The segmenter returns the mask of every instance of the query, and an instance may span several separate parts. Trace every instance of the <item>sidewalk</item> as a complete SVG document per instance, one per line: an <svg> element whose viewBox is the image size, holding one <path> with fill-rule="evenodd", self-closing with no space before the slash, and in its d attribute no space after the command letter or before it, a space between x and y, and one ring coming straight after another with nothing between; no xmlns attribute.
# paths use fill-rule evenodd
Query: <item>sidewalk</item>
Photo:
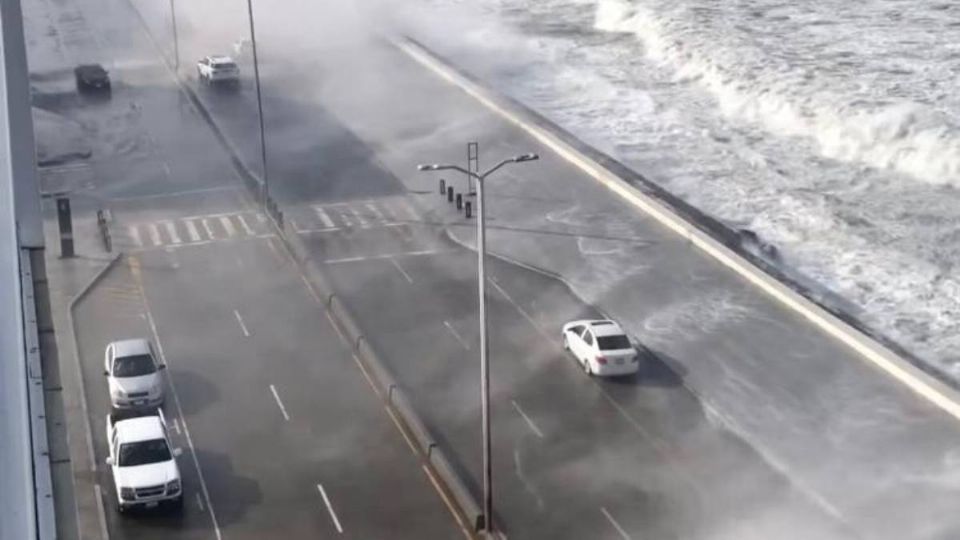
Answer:
<svg viewBox="0 0 960 540"><path fill-rule="evenodd" d="M53 201L45 200L45 259L50 309L55 341L52 355L45 355L44 373L48 392L48 400L53 406L48 405L49 425L51 440L51 457L58 525L58 536L61 540L84 539L105 539L102 519L102 501L98 500L97 469L91 450L84 392L70 310L75 301L111 263L117 254L107 253L103 248L92 212L78 211L74 216L75 258L60 257L60 242Z"/></svg>

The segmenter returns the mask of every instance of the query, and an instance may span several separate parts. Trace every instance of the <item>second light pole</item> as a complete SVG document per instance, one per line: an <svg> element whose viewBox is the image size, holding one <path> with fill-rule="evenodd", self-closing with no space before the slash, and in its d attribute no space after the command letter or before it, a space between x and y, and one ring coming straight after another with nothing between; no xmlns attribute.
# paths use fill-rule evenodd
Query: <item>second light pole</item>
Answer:
<svg viewBox="0 0 960 540"><path fill-rule="evenodd" d="M251 41L251 49L253 60L255 83L258 111L260 139L261 145L261 155L263 171L262 204L266 205L269 196L268 183L268 171L264 121L262 98L259 70L258 54L252 0L247 0Z"/></svg>
<svg viewBox="0 0 960 540"><path fill-rule="evenodd" d="M538 154L528 153L504 160L483 173L471 171L456 165L434 164L419 165L418 170L423 171L456 170L476 179L477 189L477 236L480 337L481 388L483 497L483 518L482 529L489 534L493 532L491 442L490 415L490 378L488 352L485 263L486 255L484 197L484 181L486 177L505 165L512 163L520 163L539 159Z"/></svg>

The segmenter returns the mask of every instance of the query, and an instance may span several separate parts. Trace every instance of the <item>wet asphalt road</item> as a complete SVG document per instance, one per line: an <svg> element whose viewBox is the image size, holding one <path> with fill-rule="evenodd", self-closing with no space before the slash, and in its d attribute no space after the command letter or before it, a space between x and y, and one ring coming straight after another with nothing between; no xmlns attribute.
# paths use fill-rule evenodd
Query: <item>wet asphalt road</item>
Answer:
<svg viewBox="0 0 960 540"><path fill-rule="evenodd" d="M812 370L783 379L776 366L760 369L764 355L782 355L777 344L747 337L737 345L695 340L653 348L658 356L638 377L615 382L587 380L559 348L558 326L566 320L595 312L553 279L498 262L491 268L491 347L494 363L497 516L510 535L526 538L836 538L903 534L917 527L877 513L895 508L899 497L885 492L880 498L826 485L818 469L812 489L805 474L819 458L817 431L788 429L791 442L807 433L782 462L727 429L729 410L704 406L688 387L705 388L690 358L744 356L755 374L768 373L772 396L812 400L788 389L809 387L828 375ZM453 454L458 465L476 484L478 457L475 276L472 253L448 241L441 228L457 218L437 207L434 195L409 190L413 165L427 155L433 160L463 160L459 128L484 134L484 152L537 149L528 139L385 49L365 49L372 59L346 69L338 51L314 69L276 59L264 70L271 191L358 317L363 328ZM106 21L117 73L135 86L138 106L130 108L121 100L84 108L80 114L103 127L115 150L95 157L96 196L109 198L118 212L118 242L156 264L143 272L147 298L154 283L170 325L181 333L193 330L192 317L175 315L195 301L203 308L233 294L216 288L243 275L270 276L269 230L258 225L257 212L242 204L223 154L182 97L168 88L168 77L159 66L135 67L149 55L135 20ZM796 348L810 346L841 363L844 380L850 375L923 418L909 435L928 442L920 447L934 459L957 438L956 427L790 315L759 301L779 327L798 326ZM260 464L247 475L228 468L218 470L217 490L237 496L225 504L225 521L241 537L270 529L278 523L262 493L282 493L275 485L285 473ZM252 169L260 168L255 103L248 78L237 91L197 88L201 96ZM677 282L668 292L646 282L644 297L653 299L716 285L749 296L750 292L696 255L677 253L657 271ZM510 173L514 179L562 180L563 188L540 190L538 201L506 185L503 189L535 212L547 212L551 198L572 189L592 201L606 197L563 163L546 156L539 168ZM890 455L842 454L829 466L840 485L856 485L898 452L893 444ZM235 459L244 463L267 459L269 450L244 444L257 437L242 431L210 438L217 448L251 447ZM248 299L270 332L288 333L275 322L286 305L273 305L273 286ZM221 360L210 364L212 380L235 378L242 388L262 383L268 372L257 362L246 375L233 374ZM168 278L175 263L180 268L213 268L223 279L199 285ZM292 506L291 533L330 527L315 510ZM429 94L429 108L420 100L396 100L397 90L378 90L388 72L403 84L403 95ZM180 44L185 58L210 52L208 37L196 36ZM211 188L210 197L188 194L179 201L142 197ZM175 255L196 249L210 250L195 261L174 262ZM227 272L230 257L253 267L252 274ZM664 233L641 217L644 238L659 238ZM239 239L261 249L227 248L217 240ZM211 392L200 383L188 391L200 404ZM215 433L225 420L196 419ZM437 500L432 502L438 520L452 521ZM856 448L880 436L876 430L850 444ZM143 125L151 137L113 127ZM250 405L245 400L225 409L208 405L208 410L243 410ZM311 387L316 378L297 377L294 386ZM263 420L269 412L258 409L249 416ZM307 89L325 86L320 99ZM438 522L422 525L431 537ZM771 407L746 400L740 407ZM123 118L134 113L139 121L125 124ZM926 505L934 516L942 504ZM188 512L185 531L195 529ZM300 467L323 470L313 462Z"/></svg>

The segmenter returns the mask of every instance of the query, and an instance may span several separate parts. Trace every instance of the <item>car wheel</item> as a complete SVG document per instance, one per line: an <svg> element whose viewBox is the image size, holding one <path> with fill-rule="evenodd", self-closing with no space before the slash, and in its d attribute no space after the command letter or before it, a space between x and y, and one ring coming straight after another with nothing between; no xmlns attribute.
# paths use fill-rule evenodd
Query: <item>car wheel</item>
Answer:
<svg viewBox="0 0 960 540"><path fill-rule="evenodd" d="M588 360L584 360L582 363L582 366L585 373L589 376L593 376L593 372L592 369Z"/></svg>
<svg viewBox="0 0 960 540"><path fill-rule="evenodd" d="M122 515L126 514L127 510L127 508L121 504L116 504L116 509L117 513Z"/></svg>

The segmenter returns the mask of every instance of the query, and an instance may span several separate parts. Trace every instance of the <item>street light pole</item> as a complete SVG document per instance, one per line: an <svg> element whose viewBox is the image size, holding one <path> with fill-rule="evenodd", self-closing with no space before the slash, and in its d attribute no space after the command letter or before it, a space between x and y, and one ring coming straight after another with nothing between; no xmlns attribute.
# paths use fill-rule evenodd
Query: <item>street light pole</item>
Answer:
<svg viewBox="0 0 960 540"><path fill-rule="evenodd" d="M259 123L259 128L261 147L261 157L263 169L263 177L262 204L266 204L268 200L268 170L263 109L258 57L252 0L247 0L249 21L255 80Z"/></svg>
<svg viewBox="0 0 960 540"><path fill-rule="evenodd" d="M505 165L512 163L520 163L539 159L539 155L530 153L504 160L482 174L471 171L455 165L421 165L417 168L422 171L455 170L475 179L477 187L477 242L478 264L478 287L480 334L481 403L482 447L483 529L489 534L494 532L493 517L493 498L491 448L492 444L490 414L490 376L488 346L485 267L486 262L485 211L484 185L486 177Z"/></svg>
<svg viewBox="0 0 960 540"><path fill-rule="evenodd" d="M175 64L175 72L179 73L180 62L178 33L175 6L175 0L168 1L170 5L172 28L173 32Z"/></svg>

